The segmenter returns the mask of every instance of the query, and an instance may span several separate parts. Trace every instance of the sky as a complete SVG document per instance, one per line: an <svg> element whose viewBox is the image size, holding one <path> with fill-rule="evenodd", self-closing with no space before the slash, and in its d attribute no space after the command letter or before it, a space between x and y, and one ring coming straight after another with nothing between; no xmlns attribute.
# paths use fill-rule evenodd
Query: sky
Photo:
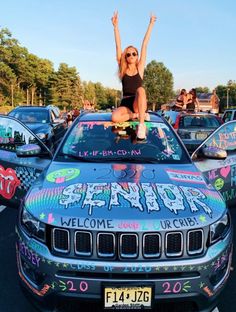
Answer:
<svg viewBox="0 0 236 312"><path fill-rule="evenodd" d="M122 49L129 45L134 45L140 50L143 38L147 29L151 12L157 16L157 20L154 26L148 46L147 55L147 64L153 60L164 63L173 75L175 90L183 88L190 89L194 87L205 86L211 89L219 85L226 85L229 80L236 80L236 0L230 0L82 0L9 0L1 1L0 14L0 27L9 29L13 37L19 41L20 45L26 47L29 52L52 62L56 71L60 63L65 63L71 66L75 66L81 79L85 81L100 82L105 87L121 90L121 85L117 76L117 68L114 35L111 19L114 11L119 10L119 25Z"/></svg>

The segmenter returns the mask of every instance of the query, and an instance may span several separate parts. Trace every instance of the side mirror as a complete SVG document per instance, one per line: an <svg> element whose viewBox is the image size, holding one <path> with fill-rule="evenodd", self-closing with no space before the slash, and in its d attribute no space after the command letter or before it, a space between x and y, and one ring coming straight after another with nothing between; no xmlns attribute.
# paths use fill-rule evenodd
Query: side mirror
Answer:
<svg viewBox="0 0 236 312"><path fill-rule="evenodd" d="M207 147L203 147L201 150L201 153L203 157L211 159L219 159L223 160L227 158L227 152L223 149L216 147L211 146Z"/></svg>
<svg viewBox="0 0 236 312"><path fill-rule="evenodd" d="M25 144L27 145L23 145L16 148L16 155L20 157L31 157L39 155L41 152L41 147L39 145L35 144Z"/></svg>

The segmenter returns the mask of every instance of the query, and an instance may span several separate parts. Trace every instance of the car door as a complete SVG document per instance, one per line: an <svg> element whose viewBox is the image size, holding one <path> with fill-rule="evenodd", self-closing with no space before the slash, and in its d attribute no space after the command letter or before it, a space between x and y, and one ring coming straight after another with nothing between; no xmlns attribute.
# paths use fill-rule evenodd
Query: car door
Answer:
<svg viewBox="0 0 236 312"><path fill-rule="evenodd" d="M233 110L233 116L232 120L236 120L236 110Z"/></svg>
<svg viewBox="0 0 236 312"><path fill-rule="evenodd" d="M236 197L236 121L230 121L222 125L211 134L192 155L192 159L199 170L203 172L208 181L222 194L225 200L230 206L235 203ZM217 159L203 158L200 151L204 147L210 147L210 146L219 148L227 151L227 158L223 159Z"/></svg>
<svg viewBox="0 0 236 312"><path fill-rule="evenodd" d="M30 186L34 183L40 175L49 165L52 158L52 154L47 148L35 135L31 130L18 120L9 116L0 116L0 205L15 206L19 206L20 202L24 197ZM26 152L23 156L18 156L17 151L18 147L25 148ZM40 154L36 155L33 155L33 147L40 148Z"/></svg>

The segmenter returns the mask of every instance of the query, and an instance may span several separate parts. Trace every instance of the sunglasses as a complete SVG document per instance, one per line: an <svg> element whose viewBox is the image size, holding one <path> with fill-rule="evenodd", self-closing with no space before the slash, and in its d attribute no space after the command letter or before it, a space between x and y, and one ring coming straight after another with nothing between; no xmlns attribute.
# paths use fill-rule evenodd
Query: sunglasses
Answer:
<svg viewBox="0 0 236 312"><path fill-rule="evenodd" d="M126 57L129 58L131 55L135 57L136 55L137 57L137 53L135 52L131 52L133 53L126 53Z"/></svg>

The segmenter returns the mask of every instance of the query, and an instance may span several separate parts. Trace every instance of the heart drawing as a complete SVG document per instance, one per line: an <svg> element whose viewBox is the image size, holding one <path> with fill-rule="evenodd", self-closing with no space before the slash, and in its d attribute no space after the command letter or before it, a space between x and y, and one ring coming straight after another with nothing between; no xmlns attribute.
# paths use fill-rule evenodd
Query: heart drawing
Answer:
<svg viewBox="0 0 236 312"><path fill-rule="evenodd" d="M225 178L227 177L230 171L230 166L226 166L228 167L221 168L220 171L221 176Z"/></svg>

